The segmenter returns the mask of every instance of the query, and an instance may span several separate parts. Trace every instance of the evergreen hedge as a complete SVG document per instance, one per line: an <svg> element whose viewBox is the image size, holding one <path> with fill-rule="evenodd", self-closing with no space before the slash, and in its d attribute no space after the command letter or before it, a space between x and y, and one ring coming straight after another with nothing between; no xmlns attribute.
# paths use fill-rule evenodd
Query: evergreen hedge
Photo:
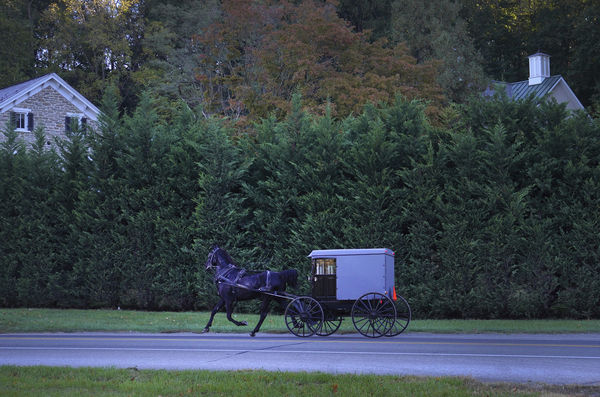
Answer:
<svg viewBox="0 0 600 397"><path fill-rule="evenodd" d="M147 310L207 310L215 301L214 284L202 267L211 244L219 243L245 268L277 270L294 266L302 273L299 293L308 293L309 254L312 249L363 247L388 247L396 252L396 290L408 299L417 318L600 318L600 125L584 114L569 115L562 106L530 99L513 103L505 98L479 99L447 110L444 127L430 126L421 103L399 99L391 105L367 106L361 114L340 121L303 113L300 99L295 97L287 120L264 119L250 136L241 134L223 120L201 118L183 105L168 124L159 119L149 98L143 97L134 115L119 117L115 98L106 95L100 131L75 131L53 151L46 150L43 131L37 130L38 142L26 148L15 132L6 127L0 153L0 307L116 307Z"/></svg>

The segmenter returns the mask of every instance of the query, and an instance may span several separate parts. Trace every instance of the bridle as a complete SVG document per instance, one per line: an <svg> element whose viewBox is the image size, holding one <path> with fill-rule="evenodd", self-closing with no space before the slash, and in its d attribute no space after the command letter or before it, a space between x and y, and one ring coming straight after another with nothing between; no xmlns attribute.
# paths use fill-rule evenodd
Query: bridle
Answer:
<svg viewBox="0 0 600 397"><path fill-rule="evenodd" d="M236 270L240 270L236 277L235 282L243 275L245 274L245 270L239 269L232 263L225 262L225 266L218 256L216 259L215 257L220 249L221 247L215 246L209 254L205 267L207 270L212 269L216 269L214 279L215 283L225 280L231 282L229 275ZM217 265L212 264L217 261L221 263Z"/></svg>
<svg viewBox="0 0 600 397"><path fill-rule="evenodd" d="M218 266L213 265L213 264L215 260L215 256L220 247L216 246L211 250L211 251L208 256L207 263L206 261L205 267L208 271L209 268L210 270Z"/></svg>

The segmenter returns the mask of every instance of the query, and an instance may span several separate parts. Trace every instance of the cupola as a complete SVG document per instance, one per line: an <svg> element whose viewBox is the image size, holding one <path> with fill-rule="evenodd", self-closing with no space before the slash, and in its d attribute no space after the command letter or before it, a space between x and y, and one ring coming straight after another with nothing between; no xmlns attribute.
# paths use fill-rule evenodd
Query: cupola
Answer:
<svg viewBox="0 0 600 397"><path fill-rule="evenodd" d="M529 86L534 85L541 84L544 80L546 78L550 77L550 56L543 53L539 52L529 56Z"/></svg>

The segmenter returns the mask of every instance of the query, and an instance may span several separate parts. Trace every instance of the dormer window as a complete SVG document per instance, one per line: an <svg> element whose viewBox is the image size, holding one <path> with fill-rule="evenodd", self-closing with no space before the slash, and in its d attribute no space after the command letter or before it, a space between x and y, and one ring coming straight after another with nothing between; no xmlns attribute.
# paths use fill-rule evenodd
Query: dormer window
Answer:
<svg viewBox="0 0 600 397"><path fill-rule="evenodd" d="M65 118L65 132L75 131L80 129L84 129L87 124L87 120L82 113L67 113L67 115Z"/></svg>
<svg viewBox="0 0 600 397"><path fill-rule="evenodd" d="M13 108L11 114L11 123L15 130L21 132L29 132L33 131L34 125L33 114L31 109L19 108Z"/></svg>

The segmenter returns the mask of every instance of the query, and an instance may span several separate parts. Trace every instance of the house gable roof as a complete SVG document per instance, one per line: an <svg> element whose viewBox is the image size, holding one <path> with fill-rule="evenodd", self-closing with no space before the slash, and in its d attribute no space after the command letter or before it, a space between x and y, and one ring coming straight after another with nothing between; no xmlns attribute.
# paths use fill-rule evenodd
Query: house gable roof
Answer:
<svg viewBox="0 0 600 397"><path fill-rule="evenodd" d="M532 94L536 97L541 98L550 93L562 77L559 75L555 75L544 79L542 83L533 85L530 85L528 80L511 83L506 83L506 92L509 97L515 100L525 99Z"/></svg>
<svg viewBox="0 0 600 397"><path fill-rule="evenodd" d="M97 120L100 113L100 110L67 83L55 73L51 73L46 75L15 85L0 90L0 114L8 111L22 102L48 87L52 88L59 93L70 102L88 118L95 121Z"/></svg>
<svg viewBox="0 0 600 397"><path fill-rule="evenodd" d="M487 88L483 95L486 96L493 96L496 89L503 89L508 97L514 100L522 100L527 98L531 95L537 98L542 98L548 95L551 97L558 87L562 87L568 93L567 108L572 109L585 109L561 75L554 75L546 78L539 84L530 85L528 80L511 83L497 81L493 81L492 86ZM560 103L562 101L557 98Z"/></svg>

